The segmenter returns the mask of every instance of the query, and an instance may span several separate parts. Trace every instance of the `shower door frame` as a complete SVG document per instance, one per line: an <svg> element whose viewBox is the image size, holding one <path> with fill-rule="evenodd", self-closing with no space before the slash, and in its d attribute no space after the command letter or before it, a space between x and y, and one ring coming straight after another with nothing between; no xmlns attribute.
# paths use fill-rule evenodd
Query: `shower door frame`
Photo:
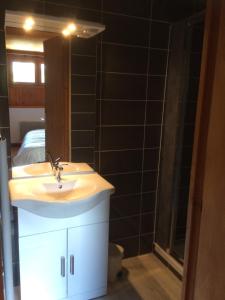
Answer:
<svg viewBox="0 0 225 300"><path fill-rule="evenodd" d="M187 234L187 240L185 248L184 282L182 293L182 300L205 300L212 299L211 295L215 295L214 299L222 299L215 296L224 295L224 291L225 269L221 268L224 264L220 254L225 252L225 246L222 237L225 233L224 211L221 208L221 202L220 198L224 199L224 189L219 178L215 181L215 174L220 175L220 179L224 178L225 172L224 168L225 162L225 158L224 154L225 148L220 138L225 126L225 119L221 112L225 109L224 99L225 95L224 76L225 78L225 57L224 53L225 45L225 2L221 0L216 1L212 0L208 0L207 4L201 68L194 142L194 148L191 175L188 215ZM212 193L216 191L216 199L209 199L210 195L206 196L206 192ZM208 284L202 280L206 269L208 270ZM217 163L217 169L210 163L213 154ZM218 219L223 222L220 229L217 228ZM216 245L209 244L216 239ZM214 200L212 208L209 200ZM214 145L223 145L222 149ZM212 216L217 217L213 219Z"/></svg>

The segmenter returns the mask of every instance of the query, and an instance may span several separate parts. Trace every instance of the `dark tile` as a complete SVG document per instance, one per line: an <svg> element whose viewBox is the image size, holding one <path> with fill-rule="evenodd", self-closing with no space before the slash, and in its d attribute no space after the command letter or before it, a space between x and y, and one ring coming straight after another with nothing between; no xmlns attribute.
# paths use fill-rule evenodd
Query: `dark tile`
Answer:
<svg viewBox="0 0 225 300"><path fill-rule="evenodd" d="M95 112L96 108L96 99L95 95L72 95L72 104L71 102L72 109L71 107L72 112Z"/></svg>
<svg viewBox="0 0 225 300"><path fill-rule="evenodd" d="M6 66L4 65L0 65L0 75L1 73L0 80L0 96L7 96L8 94L7 76Z"/></svg>
<svg viewBox="0 0 225 300"><path fill-rule="evenodd" d="M3 30L4 32L5 22L5 3L3 2L4 3L0 3L0 30Z"/></svg>
<svg viewBox="0 0 225 300"><path fill-rule="evenodd" d="M90 76L71 76L71 88L72 94L95 94L95 78L94 76L88 77Z"/></svg>
<svg viewBox="0 0 225 300"><path fill-rule="evenodd" d="M138 235L139 231L139 226L140 218L139 216L135 216L133 217L129 217L110 221L109 230L109 234L110 240L114 240L126 238L132 236Z"/></svg>
<svg viewBox="0 0 225 300"><path fill-rule="evenodd" d="M103 150L100 148L100 142L99 144L100 140L100 128L98 127L96 127L95 134L95 151Z"/></svg>
<svg viewBox="0 0 225 300"><path fill-rule="evenodd" d="M18 0L7 0L6 3L5 8L8 10L17 10L21 11L37 13L38 14L43 14L45 13L44 9L45 7L45 3L40 1L30 0L22 0L24 1Z"/></svg>
<svg viewBox="0 0 225 300"><path fill-rule="evenodd" d="M145 213L147 214L142 215L141 220L141 234L152 233L154 232L154 228L155 214L153 213Z"/></svg>
<svg viewBox="0 0 225 300"><path fill-rule="evenodd" d="M185 0L179 1L181 0L175 0L171 1L165 0L154 0L152 10L152 15L153 19L154 19L173 22L181 20L185 18L194 14L194 9L196 5L196 1Z"/></svg>
<svg viewBox="0 0 225 300"><path fill-rule="evenodd" d="M141 173L133 173L131 174L121 174L104 176L104 178L110 182L115 187L116 191L115 196L131 194L136 194L140 193L141 185Z"/></svg>
<svg viewBox="0 0 225 300"><path fill-rule="evenodd" d="M196 109L196 104L198 103L194 102L187 102L185 112L184 122L187 123L193 123L193 124L195 123Z"/></svg>
<svg viewBox="0 0 225 300"><path fill-rule="evenodd" d="M94 170L99 173L100 172L99 159L99 152L96 151L94 154L94 163L95 165Z"/></svg>
<svg viewBox="0 0 225 300"><path fill-rule="evenodd" d="M166 21L170 19L169 11L171 2L164 0L153 0L152 11L152 18L156 20L161 20Z"/></svg>
<svg viewBox="0 0 225 300"><path fill-rule="evenodd" d="M163 76L150 76L148 80L148 99L151 100L163 100L164 98L165 79L165 77Z"/></svg>
<svg viewBox="0 0 225 300"><path fill-rule="evenodd" d="M161 130L161 126L146 126L146 130L145 147L148 148L159 147L160 145Z"/></svg>
<svg viewBox="0 0 225 300"><path fill-rule="evenodd" d="M156 192L150 192L148 193L142 194L142 211L141 211L142 213L153 212L155 211L156 197Z"/></svg>
<svg viewBox="0 0 225 300"><path fill-rule="evenodd" d="M132 238L128 238L120 240L115 240L114 242L120 245L124 248L124 257L126 258L136 256L138 255L139 247L139 237L130 237Z"/></svg>
<svg viewBox="0 0 225 300"><path fill-rule="evenodd" d="M167 49L168 49L169 33L169 23L158 22L156 21L152 21L151 26L150 43L150 47L154 48Z"/></svg>
<svg viewBox="0 0 225 300"><path fill-rule="evenodd" d="M76 37L71 40L71 54L83 55L87 55L94 56L96 55L96 37L95 37L88 39L78 38Z"/></svg>
<svg viewBox="0 0 225 300"><path fill-rule="evenodd" d="M107 44L103 44L102 49L102 70L106 72L115 72L130 73L145 74L147 71L147 60L148 52L146 48L123 46Z"/></svg>
<svg viewBox="0 0 225 300"><path fill-rule="evenodd" d="M74 76L74 74L83 75L96 75L96 59L95 57L83 56L72 55L71 60L71 72Z"/></svg>
<svg viewBox="0 0 225 300"><path fill-rule="evenodd" d="M51 3L62 4L70 5L73 6L86 9L95 9L97 10L101 8L101 0L62 0L51 0Z"/></svg>
<svg viewBox="0 0 225 300"><path fill-rule="evenodd" d="M9 110L8 103L8 99L7 97L5 98L0 98L0 127L9 127Z"/></svg>
<svg viewBox="0 0 225 300"><path fill-rule="evenodd" d="M142 167L142 150L123 150L125 151L121 151L103 152L101 154L101 173L106 174L124 172L131 172L140 171Z"/></svg>
<svg viewBox="0 0 225 300"><path fill-rule="evenodd" d="M95 114L93 113L75 113L77 114L72 114L72 118L71 120L72 126L72 130L94 130L95 128L96 121L95 120Z"/></svg>
<svg viewBox="0 0 225 300"><path fill-rule="evenodd" d="M132 127L124 126L122 127L103 127L102 130L102 150L106 150L127 149L134 149L141 148L143 144L143 128L142 126L138 126Z"/></svg>
<svg viewBox="0 0 225 300"><path fill-rule="evenodd" d="M188 101L195 101L197 100L199 84L199 78L190 78L188 84L188 88L187 97Z"/></svg>
<svg viewBox="0 0 225 300"><path fill-rule="evenodd" d="M197 77L201 76L200 75L201 59L201 53L199 53L195 52L197 53L192 53L190 57L190 68L189 73L190 71L190 76Z"/></svg>
<svg viewBox="0 0 225 300"><path fill-rule="evenodd" d="M154 170L158 168L159 158L159 149L148 149L144 151L144 170Z"/></svg>
<svg viewBox="0 0 225 300"><path fill-rule="evenodd" d="M193 145L194 135L194 125L186 125L184 126L183 139L183 146L191 146Z"/></svg>
<svg viewBox="0 0 225 300"><path fill-rule="evenodd" d="M153 171L145 171L143 175L143 192L155 191L156 190L157 180L157 172Z"/></svg>
<svg viewBox="0 0 225 300"><path fill-rule="evenodd" d="M72 131L71 136L71 141L72 147L94 147L94 131Z"/></svg>
<svg viewBox="0 0 225 300"><path fill-rule="evenodd" d="M117 13L134 16L145 17L149 17L151 12L151 1L149 0L143 0L140 6L140 1L138 0L131 0L133 1L127 0L122 0L124 1L116 0L113 1L109 0L103 0L103 10L106 11L110 12Z"/></svg>
<svg viewBox="0 0 225 300"><path fill-rule="evenodd" d="M100 99L101 97L102 84L102 80L103 74L101 72L97 72L96 77L96 99Z"/></svg>
<svg viewBox="0 0 225 300"><path fill-rule="evenodd" d="M145 123L144 122L145 110L145 102L141 101L102 101L101 108L101 121L103 125L127 125L131 124L132 125L136 124L136 125Z"/></svg>
<svg viewBox="0 0 225 300"><path fill-rule="evenodd" d="M180 169L180 175L179 186L182 187L187 187L189 186L190 178L190 167L186 168L182 166Z"/></svg>
<svg viewBox="0 0 225 300"><path fill-rule="evenodd" d="M168 53L164 50L150 50L149 67L149 73L152 75L164 75L166 74L167 60Z"/></svg>
<svg viewBox="0 0 225 300"><path fill-rule="evenodd" d="M148 101L147 104L146 120L147 124L161 124L162 122L163 103L162 101Z"/></svg>
<svg viewBox="0 0 225 300"><path fill-rule="evenodd" d="M140 195L128 195L130 196L111 197L110 202L110 219L120 218L129 216L136 215L140 213Z"/></svg>
<svg viewBox="0 0 225 300"><path fill-rule="evenodd" d="M139 100L145 100L146 98L146 85L147 77L142 75L137 75L115 74L108 74L104 73L102 76L102 93L101 97L104 99L116 99Z"/></svg>
<svg viewBox="0 0 225 300"><path fill-rule="evenodd" d="M149 23L147 20L142 19L138 19L130 17L107 14L103 14L103 22L106 26L106 30L103 34L103 41L108 42L112 42L117 43L135 45L146 46L148 45Z"/></svg>
<svg viewBox="0 0 225 300"><path fill-rule="evenodd" d="M191 166L192 158L192 153L193 151L192 146L188 146L190 147L184 147L182 148L181 157L181 164L185 167Z"/></svg>
<svg viewBox="0 0 225 300"><path fill-rule="evenodd" d="M5 36L4 31L0 31L0 64L5 64L6 62L6 58L5 43Z"/></svg>
<svg viewBox="0 0 225 300"><path fill-rule="evenodd" d="M94 161L94 149L92 148L77 148L73 149L72 150L72 162L80 162L93 163Z"/></svg>
<svg viewBox="0 0 225 300"><path fill-rule="evenodd" d="M202 49L203 37L204 32L204 28L203 23L202 25L194 26L192 30L191 49L193 51L197 51L201 52Z"/></svg>
<svg viewBox="0 0 225 300"><path fill-rule="evenodd" d="M45 3L45 12L47 15L51 15L56 17L73 18L81 19L89 21L99 22L100 20L100 11L91 10L74 7L71 6L61 5L63 3L58 4L54 4L46 2Z"/></svg>
<svg viewBox="0 0 225 300"><path fill-rule="evenodd" d="M145 234L147 235L142 235L140 239L140 253L138 254L144 254L152 252L153 248L154 236L153 234Z"/></svg>

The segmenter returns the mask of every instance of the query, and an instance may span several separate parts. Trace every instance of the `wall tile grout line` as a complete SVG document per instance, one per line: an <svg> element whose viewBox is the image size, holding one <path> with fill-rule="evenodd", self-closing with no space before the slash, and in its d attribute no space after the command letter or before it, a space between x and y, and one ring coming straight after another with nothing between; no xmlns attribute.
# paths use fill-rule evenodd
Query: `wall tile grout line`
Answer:
<svg viewBox="0 0 225 300"><path fill-rule="evenodd" d="M139 20L148 21L150 20L153 21L160 23L168 24L170 22L163 20L153 19L152 20L150 15L150 17L146 17L134 15L125 14L123 13L119 13L111 11L104 10L103 7L104 7L101 2L101 11L103 14L107 14L117 16L131 18ZM99 10L98 9L90 8L85 8L80 6L68 4L63 4L52 1L39 1L37 2L49 4L57 6L61 6L71 8L79 9L85 11L99 12Z"/></svg>
<svg viewBox="0 0 225 300"><path fill-rule="evenodd" d="M85 54L71 53L71 56L74 57L85 57L94 58L92 59L96 58L96 55L89 55Z"/></svg>
<svg viewBox="0 0 225 300"><path fill-rule="evenodd" d="M168 52L168 50L169 49L165 48L149 47L135 44L121 43L106 41L102 41L103 45L112 45L124 47L137 48L145 49L150 50L156 50Z"/></svg>
<svg viewBox="0 0 225 300"><path fill-rule="evenodd" d="M165 74L152 74L140 73L130 72L126 72L110 71L98 71L100 70L96 71L99 73L115 75L122 75L131 76L150 77L165 77ZM89 75L78 75L81 76L91 76Z"/></svg>

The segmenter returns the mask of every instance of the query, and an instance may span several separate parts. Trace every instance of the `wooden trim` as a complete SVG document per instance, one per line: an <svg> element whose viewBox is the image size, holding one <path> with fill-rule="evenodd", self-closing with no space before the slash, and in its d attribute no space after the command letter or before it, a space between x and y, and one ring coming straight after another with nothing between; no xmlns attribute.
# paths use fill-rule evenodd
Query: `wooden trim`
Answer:
<svg viewBox="0 0 225 300"><path fill-rule="evenodd" d="M216 56L218 41L218 37L220 18L220 9L221 1L208 0L206 12L205 27L201 68L199 90L197 110L195 135L190 186L190 192L187 225L187 229L184 270L184 281L182 295L182 300L193 300L194 298L196 276L199 245L203 198L203 184L205 176L206 151L206 147L208 136L209 120L212 98L212 92L215 72Z"/></svg>
<svg viewBox="0 0 225 300"><path fill-rule="evenodd" d="M45 59L44 58L44 53L42 52L33 51L17 50L11 49L7 49L7 55L14 55L19 56L23 57L21 56L27 56L25 57L29 56L41 58Z"/></svg>

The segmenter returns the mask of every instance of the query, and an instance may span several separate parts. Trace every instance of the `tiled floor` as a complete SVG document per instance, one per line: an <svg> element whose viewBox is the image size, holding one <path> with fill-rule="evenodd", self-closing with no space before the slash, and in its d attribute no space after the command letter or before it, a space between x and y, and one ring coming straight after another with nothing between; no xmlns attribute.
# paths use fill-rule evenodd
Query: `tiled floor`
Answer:
<svg viewBox="0 0 225 300"><path fill-rule="evenodd" d="M123 277L115 283L110 286L108 295L97 299L101 300L142 300L140 299L149 300L180 300L181 288L182 282L168 269L152 254L147 254L149 255L145 255L133 258L126 259L123 261L124 273Z"/></svg>

